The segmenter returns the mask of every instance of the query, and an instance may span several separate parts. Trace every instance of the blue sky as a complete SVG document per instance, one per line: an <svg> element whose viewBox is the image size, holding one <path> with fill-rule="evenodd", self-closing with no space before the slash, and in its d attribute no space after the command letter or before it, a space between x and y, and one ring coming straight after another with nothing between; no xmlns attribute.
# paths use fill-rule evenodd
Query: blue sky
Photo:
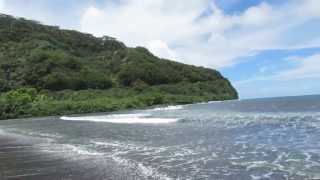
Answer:
<svg viewBox="0 0 320 180"><path fill-rule="evenodd" d="M186 63L218 69L231 81L238 90L241 98L284 96L312 94L320 94L320 40L320 0L314 0L187 0L67 0L0 0L0 12L34 19L46 24L58 25L63 28L74 29L84 32L91 33L97 36L108 35L115 37L130 46L144 46L158 56Z"/></svg>

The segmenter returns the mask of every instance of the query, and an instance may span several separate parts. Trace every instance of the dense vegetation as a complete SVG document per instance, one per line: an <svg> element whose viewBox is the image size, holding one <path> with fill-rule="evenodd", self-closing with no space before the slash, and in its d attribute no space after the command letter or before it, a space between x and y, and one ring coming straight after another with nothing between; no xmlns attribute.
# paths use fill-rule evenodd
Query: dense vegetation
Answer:
<svg viewBox="0 0 320 180"><path fill-rule="evenodd" d="M98 38L91 35L69 30L62 30L54 26L47 26L33 21L0 14L0 119L5 119L21 117L55 115L78 113L100 112L162 104L172 104L189 103L214 100L238 99L237 93L228 80L215 70L187 65L156 57L143 47L129 48L115 39L107 36Z"/></svg>

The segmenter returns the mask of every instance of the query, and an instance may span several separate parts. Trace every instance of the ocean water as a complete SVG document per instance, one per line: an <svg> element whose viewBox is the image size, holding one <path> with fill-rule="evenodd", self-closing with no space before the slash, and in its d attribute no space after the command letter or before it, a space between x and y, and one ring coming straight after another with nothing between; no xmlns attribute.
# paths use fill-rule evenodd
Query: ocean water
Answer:
<svg viewBox="0 0 320 180"><path fill-rule="evenodd" d="M157 107L148 109L74 116L52 117L31 119L0 121L0 179L137 179L250 179L254 180L263 179L320 179L320 96L304 96L302 97L293 97L217 102L179 106Z"/></svg>

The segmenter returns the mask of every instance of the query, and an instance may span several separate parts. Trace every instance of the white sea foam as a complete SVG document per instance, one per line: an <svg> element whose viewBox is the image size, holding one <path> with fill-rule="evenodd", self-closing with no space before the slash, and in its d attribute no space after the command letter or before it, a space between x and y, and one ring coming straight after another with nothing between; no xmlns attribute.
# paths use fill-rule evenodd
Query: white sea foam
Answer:
<svg viewBox="0 0 320 180"><path fill-rule="evenodd" d="M90 150L84 147L70 144L54 144L50 143L50 144L45 143L43 144L38 144L34 146L37 147L43 152L52 153L60 153L64 155L65 155L68 153L74 154L75 153L79 155L95 156L102 155L103 155L103 153L95 152L97 151Z"/></svg>
<svg viewBox="0 0 320 180"><path fill-rule="evenodd" d="M178 106L174 106L160 107L152 109L154 111L161 111L174 110L178 110L183 109L183 106L181 105L176 105Z"/></svg>
<svg viewBox="0 0 320 180"><path fill-rule="evenodd" d="M2 133L11 137L12 137L16 138L18 142L22 142L23 143L27 141L29 142L34 141L38 141L40 138L41 140L42 141L48 143L53 143L58 139L63 138L63 136L57 133L46 133L38 131L31 132L33 131L29 130L24 130L16 128L7 128L7 129L0 131L0 135ZM30 138L31 137L33 138Z"/></svg>
<svg viewBox="0 0 320 180"><path fill-rule="evenodd" d="M94 116L73 117L70 117L64 116L59 119L71 121L87 121L100 122L104 122L122 124L162 124L173 123L178 121L178 119L174 118L156 118L152 117L151 118L149 114L114 114L114 115Z"/></svg>
<svg viewBox="0 0 320 180"><path fill-rule="evenodd" d="M81 155L91 155L95 156L99 155L103 155L103 153L101 153L89 150L89 149L83 147L67 144L64 145L64 150L71 151Z"/></svg>
<svg viewBox="0 0 320 180"><path fill-rule="evenodd" d="M167 150L167 147L152 147L143 145L133 144L128 142L124 142L114 141L108 142L90 141L96 146L101 146L109 148L114 148L114 150L110 152L120 154L126 154L132 152L138 152L145 155L150 155L151 152L153 156L154 156L159 153L163 152Z"/></svg>
<svg viewBox="0 0 320 180"><path fill-rule="evenodd" d="M116 153L110 156L109 157L113 159L118 165L123 166L127 168L136 169L140 175L141 175L147 179L151 178L155 179L165 180L169 180L173 179L171 178L165 174L158 172L158 170L157 169L150 166L146 166L141 163L120 157Z"/></svg>
<svg viewBox="0 0 320 180"><path fill-rule="evenodd" d="M126 168L135 169L139 174L147 179L150 178L161 179L165 180L168 179L172 179L165 174L164 174L158 171L159 170L151 165L146 165L139 161L133 159L127 158L126 159L126 155L132 153L136 154L137 153L143 155L150 155L152 154L153 157L156 157L158 153L159 153L163 152L167 150L166 147L155 147L147 146L140 144L133 144L129 142L112 141L108 142L94 141L90 142L97 146L101 146L111 148L105 156L106 157L112 158L118 165L126 167Z"/></svg>

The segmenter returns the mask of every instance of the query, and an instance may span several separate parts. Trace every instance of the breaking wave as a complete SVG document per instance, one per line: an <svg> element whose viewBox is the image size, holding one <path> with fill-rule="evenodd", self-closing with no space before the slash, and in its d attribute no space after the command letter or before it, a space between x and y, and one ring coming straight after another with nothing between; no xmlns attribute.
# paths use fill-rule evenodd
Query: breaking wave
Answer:
<svg viewBox="0 0 320 180"><path fill-rule="evenodd" d="M175 110L179 110L183 109L184 106L180 105L176 105L178 106L172 106L162 107L158 107L150 110L156 111L160 111Z"/></svg>
<svg viewBox="0 0 320 180"><path fill-rule="evenodd" d="M180 119L172 118L156 118L152 117L151 118L149 114L112 114L114 115L94 116L72 117L63 116L63 117L59 118L63 120L74 121L85 121L100 122L104 122L120 124L164 124L177 122Z"/></svg>

